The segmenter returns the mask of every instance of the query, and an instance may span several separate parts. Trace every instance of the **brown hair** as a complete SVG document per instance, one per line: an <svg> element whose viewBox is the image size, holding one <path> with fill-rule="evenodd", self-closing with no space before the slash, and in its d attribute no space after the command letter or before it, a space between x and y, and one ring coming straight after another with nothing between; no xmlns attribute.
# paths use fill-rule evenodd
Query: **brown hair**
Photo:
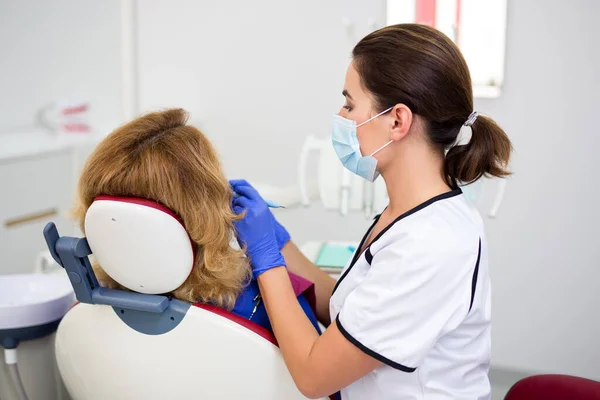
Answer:
<svg viewBox="0 0 600 400"><path fill-rule="evenodd" d="M400 103L404 104L424 120L430 142L441 151L449 148L455 141L460 130L473 110L473 99L471 77L466 63L457 46L441 32L427 26L414 24L400 24L383 28L368 35L359 42L352 51L354 63L364 88L373 95L378 112ZM457 182L470 183L485 175L500 177L508 175L507 167L512 147L507 135L492 119L480 115L472 126L472 138L469 145L450 147L445 159L445 177L450 187L456 187Z"/></svg>
<svg viewBox="0 0 600 400"><path fill-rule="evenodd" d="M173 210L182 221L193 243L195 255L195 264L190 275L183 284L171 293L178 299L193 302L198 301L209 302L229 309L233 307L240 291L251 276L250 266L242 251L233 249L230 245L233 229L233 221L239 218L231 211L232 191L223 173L215 151L208 139L195 127L187 125L187 113L181 109L171 109L144 115L115 130L98 145L85 164L78 185L78 200L74 213L83 231L86 212L96 197L100 195L137 197L155 201ZM109 287L121 287L97 266L98 278Z"/></svg>

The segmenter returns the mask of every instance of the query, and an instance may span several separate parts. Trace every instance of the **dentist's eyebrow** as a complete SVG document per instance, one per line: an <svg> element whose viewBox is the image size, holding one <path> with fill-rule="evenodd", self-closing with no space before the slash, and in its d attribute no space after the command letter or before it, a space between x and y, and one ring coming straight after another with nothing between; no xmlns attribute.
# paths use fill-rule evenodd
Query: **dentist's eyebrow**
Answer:
<svg viewBox="0 0 600 400"><path fill-rule="evenodd" d="M350 99L353 100L352 96L348 93L348 91L344 89L342 93L343 97L344 95L345 97Z"/></svg>

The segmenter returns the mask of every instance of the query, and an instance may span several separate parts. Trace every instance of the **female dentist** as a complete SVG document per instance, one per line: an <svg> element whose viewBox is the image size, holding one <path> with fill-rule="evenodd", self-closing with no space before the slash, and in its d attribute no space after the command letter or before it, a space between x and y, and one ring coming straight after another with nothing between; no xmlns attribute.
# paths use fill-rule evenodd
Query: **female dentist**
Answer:
<svg viewBox="0 0 600 400"><path fill-rule="evenodd" d="M276 337L287 366L300 391L307 397L316 398L340 391L343 399L489 399L491 395L487 373L490 360L490 289L487 246L481 217L464 197L456 183L469 183L483 176L506 176L511 144L505 132L492 120L474 112L470 74L459 49L443 34L426 26L403 24L384 28L368 35L357 44L347 71L344 90L345 104L333 121L332 139L334 148L344 166L369 181L383 176L389 196L389 205L366 232L356 253L337 283L302 255L285 230L274 218L258 192L244 181L232 181L231 185L238 196L232 204L236 213L245 215L236 224L238 239L246 248ZM291 271L313 281L316 285L318 317L328 328L320 337L299 305L285 270L286 266Z"/></svg>

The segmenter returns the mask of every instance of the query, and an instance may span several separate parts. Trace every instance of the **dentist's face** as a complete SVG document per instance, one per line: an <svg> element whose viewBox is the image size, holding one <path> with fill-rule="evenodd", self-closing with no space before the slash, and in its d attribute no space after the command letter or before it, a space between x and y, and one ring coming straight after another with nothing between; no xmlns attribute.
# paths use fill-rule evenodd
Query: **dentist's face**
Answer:
<svg viewBox="0 0 600 400"><path fill-rule="evenodd" d="M359 125L379 113L373 106L374 103L371 95L364 89L359 75L352 61L347 70L343 93L345 99L345 103L338 113L342 117L354 121ZM393 122L388 115L382 115L357 128L357 135L360 145L362 155L369 155L380 147L384 143L389 140L390 135L389 128Z"/></svg>

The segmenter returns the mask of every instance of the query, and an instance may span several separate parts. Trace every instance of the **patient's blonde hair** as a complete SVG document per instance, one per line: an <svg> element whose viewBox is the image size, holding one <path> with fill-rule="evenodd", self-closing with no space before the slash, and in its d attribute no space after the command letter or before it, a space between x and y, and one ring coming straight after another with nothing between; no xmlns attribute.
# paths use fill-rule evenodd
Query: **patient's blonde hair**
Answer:
<svg viewBox="0 0 600 400"><path fill-rule="evenodd" d="M79 180L77 204L74 211L83 232L86 212L96 197L100 195L137 197L155 201L173 210L181 219L193 243L195 255L195 264L191 273L184 283L171 293L178 299L193 302L197 301L208 302L231 310L244 284L251 278L251 269L242 251L230 247L234 221L239 218L231 211L232 192L229 184L223 173L215 151L208 139L197 129L186 124L188 116L183 109L169 109L142 116L116 129L99 144L86 162ZM113 288L122 288L99 267L95 266L98 279L106 286Z"/></svg>

